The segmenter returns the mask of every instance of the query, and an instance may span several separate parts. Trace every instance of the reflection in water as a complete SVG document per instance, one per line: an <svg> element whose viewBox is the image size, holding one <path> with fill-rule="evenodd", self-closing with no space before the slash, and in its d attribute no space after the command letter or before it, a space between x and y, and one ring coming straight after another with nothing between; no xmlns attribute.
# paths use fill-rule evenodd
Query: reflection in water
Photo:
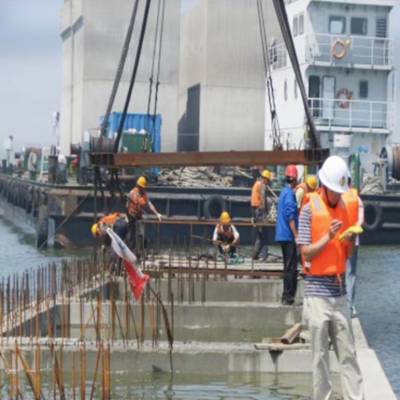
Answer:
<svg viewBox="0 0 400 400"><path fill-rule="evenodd" d="M121 374L113 377L114 392L115 398L122 399L133 399L148 400L152 399L173 400L218 400L239 399L270 400L293 399L302 400L309 399L310 393L310 375L304 374L282 374L278 376L274 374L233 374L217 376L212 376L181 374L172 375L167 373L145 374L136 374L132 372L128 374ZM125 381L129 381L128 386Z"/></svg>
<svg viewBox="0 0 400 400"><path fill-rule="evenodd" d="M121 375L113 378L114 389L113 394L119 399L151 400L155 399L166 400L272 400L309 400L311 395L311 374L271 374L241 373L213 376L176 374L172 377L168 374L150 374L146 375L129 373L129 375ZM339 387L337 376L333 376L334 386ZM337 400L341 398L338 393L334 393L332 400ZM129 378L128 387L123 383Z"/></svg>
<svg viewBox="0 0 400 400"><path fill-rule="evenodd" d="M282 374L276 382L272 374L235 374L212 376L180 374L176 374L172 377L170 373L140 374L133 371L122 373L113 373L112 378L112 389L111 398L125 400L256 400L310 400L310 375L296 374ZM63 379L66 399L80 398L81 385L72 384L73 379L71 373L64 370ZM42 377L42 391L44 398L53 398L55 389L54 385L47 383L53 380L49 372L43 372ZM24 394L24 399L33 399L31 388L22 379L20 380L21 390ZM100 400L102 396L101 378L99 375L93 398ZM0 398L8 398L8 386L6 380L0 387ZM92 381L86 381L86 394L88 398L91 391ZM333 400L339 399L336 394Z"/></svg>

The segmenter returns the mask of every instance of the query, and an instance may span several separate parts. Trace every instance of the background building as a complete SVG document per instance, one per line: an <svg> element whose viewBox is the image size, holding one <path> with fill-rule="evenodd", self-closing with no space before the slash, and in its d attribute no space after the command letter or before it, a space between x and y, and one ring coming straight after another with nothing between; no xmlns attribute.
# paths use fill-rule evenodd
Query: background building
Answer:
<svg viewBox="0 0 400 400"><path fill-rule="evenodd" d="M372 171L377 156L394 131L394 119L395 81L393 59L393 40L389 37L389 16L394 2L390 0L338 0L334 1L314 0L292 0L287 2L287 11L301 68L309 99L309 103L317 128L321 135L321 146L330 148L333 153L346 157L359 152L364 168L368 171ZM273 65L277 108L283 135L283 142L287 148L304 148L305 115L297 86L284 44L276 44L270 50L274 54ZM266 119L266 147L271 148L271 127Z"/></svg>
<svg viewBox="0 0 400 400"><path fill-rule="evenodd" d="M182 17L181 38L180 88L178 146L178 150L251 150L263 148L263 134L265 123L265 77L256 0L196 0ZM280 36L271 0L263 0L264 12L269 39Z"/></svg>
<svg viewBox="0 0 400 400"><path fill-rule="evenodd" d="M181 0L167 0L164 40L161 64L161 81L159 97L159 111L162 115L161 151L192 150L236 150L259 149L263 147L265 103L265 81L256 0L246 0L183 0L181 9ZM100 116L104 114L118 62L133 2L126 0L66 0L63 7L61 35L63 42L63 83L60 128L62 150L68 154L70 144L80 142L85 131L98 127ZM130 112L146 112L156 14L155 2L153 2L137 81ZM113 111L122 111L133 61L132 48ZM271 0L263 0L269 34L278 35L275 19ZM136 46L138 34L136 29L133 40ZM137 28L143 11L139 10Z"/></svg>
<svg viewBox="0 0 400 400"><path fill-rule="evenodd" d="M134 2L127 0L65 0L62 11L61 31L63 58L63 77L60 128L60 141L63 152L68 154L70 150L70 143L81 143L84 132L98 127L100 118L105 112L115 75ZM167 0L162 53L158 110L162 115L162 151L172 151L176 149L178 110L178 95L180 36L180 0ZM157 10L157 2L152 2L142 54L129 112L147 112L147 105ZM132 43L113 111L122 111L133 66L143 12L144 2L140 2Z"/></svg>

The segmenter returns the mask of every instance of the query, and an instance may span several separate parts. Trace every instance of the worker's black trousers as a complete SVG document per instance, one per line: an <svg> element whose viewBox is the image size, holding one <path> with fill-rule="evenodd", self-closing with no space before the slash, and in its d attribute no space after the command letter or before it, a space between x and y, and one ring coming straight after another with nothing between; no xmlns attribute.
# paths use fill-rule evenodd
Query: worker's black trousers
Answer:
<svg viewBox="0 0 400 400"><path fill-rule="evenodd" d="M129 232L128 236L128 240L129 246L134 252L137 257L140 258L142 253L145 246L145 240L144 236L141 231L139 226L139 222L141 218L135 218L134 216L128 215Z"/></svg>
<svg viewBox="0 0 400 400"><path fill-rule="evenodd" d="M297 281L298 271L297 267L298 259L296 243L294 242L280 242L281 246L284 264L283 292L282 297L282 303L287 304L293 304L295 298L297 287Z"/></svg>
<svg viewBox="0 0 400 400"><path fill-rule="evenodd" d="M222 242L225 246L225 244L229 244L230 245L228 253L230 257L234 257L236 253L236 247L231 245L231 244L234 240L234 238L229 238L227 241L226 238L224 236L220 235L218 235L217 240ZM218 245L218 249L220 254L223 255L225 255L224 251L221 245Z"/></svg>
<svg viewBox="0 0 400 400"><path fill-rule="evenodd" d="M260 258L265 260L268 256L268 241L267 231L265 227L257 227L256 230L256 240L254 245L253 254L253 258L254 260L258 260Z"/></svg>

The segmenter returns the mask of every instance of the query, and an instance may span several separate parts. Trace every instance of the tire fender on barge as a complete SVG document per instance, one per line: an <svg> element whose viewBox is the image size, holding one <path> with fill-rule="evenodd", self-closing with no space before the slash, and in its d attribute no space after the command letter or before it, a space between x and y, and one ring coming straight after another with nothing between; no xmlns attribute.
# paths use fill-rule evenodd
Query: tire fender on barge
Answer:
<svg viewBox="0 0 400 400"><path fill-rule="evenodd" d="M380 203L372 202L365 202L364 205L364 226L366 230L371 231L377 230L381 225L382 223L382 207L378 204Z"/></svg>

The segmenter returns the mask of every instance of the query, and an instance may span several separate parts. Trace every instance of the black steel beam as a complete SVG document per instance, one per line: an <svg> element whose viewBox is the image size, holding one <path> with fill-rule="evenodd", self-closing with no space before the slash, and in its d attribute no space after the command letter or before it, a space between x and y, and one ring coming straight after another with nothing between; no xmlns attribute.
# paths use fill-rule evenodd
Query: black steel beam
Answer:
<svg viewBox="0 0 400 400"><path fill-rule="evenodd" d="M266 165L276 165L299 164L305 165L316 164L321 164L329 155L329 149L311 149L309 150L291 150L285 151L281 150L265 151L240 151L218 152L190 152L168 153L92 153L90 156L91 164L98 166L104 166L110 168L142 167L146 168L153 167L177 167L200 166L243 166Z"/></svg>

